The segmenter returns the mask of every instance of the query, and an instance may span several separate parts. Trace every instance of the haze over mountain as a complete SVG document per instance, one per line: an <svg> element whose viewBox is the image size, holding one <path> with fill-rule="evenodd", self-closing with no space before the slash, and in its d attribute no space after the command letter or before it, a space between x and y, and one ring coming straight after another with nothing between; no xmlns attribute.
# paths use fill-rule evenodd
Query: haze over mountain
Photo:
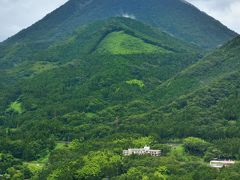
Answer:
<svg viewBox="0 0 240 180"><path fill-rule="evenodd" d="M239 179L239 164L221 169L209 168L209 161L216 158L240 160L239 148L240 144L240 95L240 37L215 20L184 1L172 0L137 0L101 0L70 0L69 2L34 25L0 44L0 178L9 179L79 179L94 180L107 178L119 180L132 179ZM162 149L161 157L147 156L122 156L122 150L132 147L140 148L146 145L151 145L153 149ZM120 14L129 17L114 17Z"/></svg>

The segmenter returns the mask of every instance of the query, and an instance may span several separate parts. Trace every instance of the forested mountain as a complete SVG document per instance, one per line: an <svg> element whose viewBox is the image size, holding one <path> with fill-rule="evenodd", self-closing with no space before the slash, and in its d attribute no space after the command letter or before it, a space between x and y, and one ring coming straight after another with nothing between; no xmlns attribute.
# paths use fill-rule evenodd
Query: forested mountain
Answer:
<svg viewBox="0 0 240 180"><path fill-rule="evenodd" d="M177 0L121 1L70 0L69 2L34 25L4 42L0 46L0 179L65 179L112 179L116 180L133 179L197 179L239 179L240 141L240 36L225 42L236 34L186 2ZM139 148L149 144L154 149L162 149L161 157L143 156L122 156L122 150L132 147ZM236 165L220 169L209 168L209 161L215 158L236 160ZM110 17L128 12L137 18ZM224 42L224 45L213 50L208 50Z"/></svg>
<svg viewBox="0 0 240 180"><path fill-rule="evenodd" d="M33 51L21 50L22 56L17 53L16 55L14 50L10 49L3 57L1 60L2 68L1 75L2 92L6 92L8 95L8 90L5 89L14 84L21 79L32 78L45 71L54 70L60 68L66 68L69 66L74 66L79 63L87 73L91 72L96 73L95 66L98 71L96 66L103 67L105 61L108 62L116 63L116 71L112 70L112 73L120 73L117 69L120 64L125 61L118 60L118 58L125 59L126 66L129 70L127 71L141 71L141 69L147 72L149 69L143 66L146 65L155 70L156 76L160 76L155 81L167 79L178 72L185 67L197 61L202 56L203 51L194 45L190 45L174 38L165 33L132 19L124 18L110 18L109 20L96 22L79 28L69 37L62 41L54 43L48 48L41 50L34 49ZM4 93L2 93L2 102L1 104L5 106L9 103L9 97ZM100 75L92 74L98 78L104 76L108 68L106 67L100 73L104 74L99 76ZM150 66L153 65L163 65L162 68L163 72L159 71L158 66ZM137 61L142 67L134 67ZM107 66L111 67L112 63L108 63ZM111 74L110 78L114 78L114 74ZM15 94L21 93L18 90ZM113 58L116 58L116 62L114 62ZM93 69L85 68L89 66ZM48 79L46 75L43 79ZM167 64L168 69L164 68ZM6 103L3 99L6 98ZM138 75L143 77L145 75ZM79 80L73 80L77 82ZM132 66L129 65L131 62Z"/></svg>
<svg viewBox="0 0 240 180"><path fill-rule="evenodd" d="M237 37L212 53L208 55L193 65L186 68L176 76L166 81L154 90L151 95L154 99L158 99L157 103L161 106L160 111L165 112L171 112L174 117L169 118L179 120L175 128L184 127L185 126L178 123L187 123L185 129L180 129L178 132L180 136L188 136L193 133L197 136L213 139L218 138L224 139L233 136L238 136L238 132L239 126L238 122L239 116L239 87L240 83L239 74L240 66L239 62L240 38ZM166 102L170 106L165 106Z"/></svg>
<svg viewBox="0 0 240 180"><path fill-rule="evenodd" d="M223 79L230 74L233 74L239 70L240 66L238 53L240 49L239 44L239 36L231 41L220 48L211 53L192 66L185 69L175 77L164 83L155 90L154 96L160 96L160 102L168 99L172 100L180 96L202 87L206 86L213 82Z"/></svg>
<svg viewBox="0 0 240 180"><path fill-rule="evenodd" d="M124 18L112 18L105 21L100 21L81 28L76 31L73 36L60 43L55 44L43 51L39 51L23 61L18 62L17 66L5 69L5 76L8 78L1 80L5 87L10 87L8 91L3 90L1 103L2 111L8 112L9 109L18 114L13 119L18 120L22 118L26 120L30 117L35 117L39 119L52 119L70 112L80 111L83 113L94 113L113 106L130 102L137 99L143 99L142 95L153 89L175 75L188 66L198 61L204 52L201 49L178 40L166 34L132 19ZM10 107L14 103L19 105L20 111ZM13 87L9 86L9 79L12 81ZM15 127L19 123L15 123Z"/></svg>
<svg viewBox="0 0 240 180"><path fill-rule="evenodd" d="M60 38L72 33L78 26L97 20L118 16L130 16L135 18L138 20L159 28L164 31L178 38L205 48L214 48L235 37L237 34L230 30L219 22L199 10L195 7L183 0L124 0L70 0L63 6L48 15L36 24L12 37L4 43L8 44L12 44L20 42L29 43L34 42L35 46L42 47L47 44L57 40Z"/></svg>

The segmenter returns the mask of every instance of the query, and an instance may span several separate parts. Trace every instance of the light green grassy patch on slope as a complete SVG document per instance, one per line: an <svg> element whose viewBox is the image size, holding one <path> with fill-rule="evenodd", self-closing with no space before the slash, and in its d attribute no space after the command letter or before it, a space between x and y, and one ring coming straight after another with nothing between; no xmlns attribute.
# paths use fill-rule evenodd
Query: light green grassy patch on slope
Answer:
<svg viewBox="0 0 240 180"><path fill-rule="evenodd" d="M36 73L41 73L52 69L56 67L56 65L52 63L46 62L36 62L31 68L32 71Z"/></svg>
<svg viewBox="0 0 240 180"><path fill-rule="evenodd" d="M134 37L125 33L121 31L119 32L113 32L107 35L105 39L100 43L98 48L96 52L99 53L109 53L117 55L118 54L135 54L154 53L168 53L170 52L166 50L157 46L147 43L145 43L142 39Z"/></svg>
<svg viewBox="0 0 240 180"><path fill-rule="evenodd" d="M140 87L141 88L143 88L145 85L143 81L141 80L134 79L126 81L127 84L132 85L136 85Z"/></svg>
<svg viewBox="0 0 240 180"><path fill-rule="evenodd" d="M23 108L21 103L17 101L13 102L12 102L7 110L8 111L12 111L16 112L20 114L23 112Z"/></svg>
<svg viewBox="0 0 240 180"><path fill-rule="evenodd" d="M39 173L42 169L44 165L36 162L27 162L29 163L24 163L29 169L33 174L35 174Z"/></svg>

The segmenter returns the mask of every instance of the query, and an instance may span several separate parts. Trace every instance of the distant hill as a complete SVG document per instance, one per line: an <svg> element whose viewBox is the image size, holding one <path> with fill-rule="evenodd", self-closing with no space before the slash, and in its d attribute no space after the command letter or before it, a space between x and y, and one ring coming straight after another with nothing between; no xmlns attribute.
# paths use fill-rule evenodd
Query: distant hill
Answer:
<svg viewBox="0 0 240 180"><path fill-rule="evenodd" d="M72 33L77 27L97 20L104 19L115 16L126 16L131 17L151 25L157 27L166 32L189 43L192 43L204 48L214 48L235 37L237 34L230 30L219 22L185 1L179 0L125 0L101 0L101 3L97 0L71 0L58 9L48 15L40 21L6 41L5 43L23 42L28 42L35 41L39 46L43 43L49 43L67 35Z"/></svg>

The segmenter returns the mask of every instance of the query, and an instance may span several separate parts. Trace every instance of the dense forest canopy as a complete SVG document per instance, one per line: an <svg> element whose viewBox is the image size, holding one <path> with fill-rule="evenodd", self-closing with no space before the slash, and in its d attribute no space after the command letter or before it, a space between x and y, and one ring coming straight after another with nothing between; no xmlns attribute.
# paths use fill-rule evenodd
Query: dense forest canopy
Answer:
<svg viewBox="0 0 240 180"><path fill-rule="evenodd" d="M146 24L140 22L141 18L134 19L121 17L106 18L112 15L110 10L107 16L101 10L96 18L98 8L105 7L108 2L110 6L118 2L104 0L98 7L94 0L86 1L70 0L67 4L28 29L0 44L0 179L120 179L142 179L146 180L171 179L240 179L240 173L240 85L240 37L206 15L201 14L193 7L176 0L164 1L166 7L173 5L179 7L175 16L187 9L185 16L190 12L203 19L196 24L191 25L195 28L184 31L182 22L189 24L195 19L190 18L171 26L166 23L173 15L165 15L161 22L151 22L154 18L149 9L153 3L159 8L162 1L150 0L147 9L148 19L142 19ZM162 151L160 158L146 155L123 156L122 151L129 148L141 148L146 145ZM220 169L210 168L208 162L214 159L231 159L237 162L234 165ZM204 27L202 22L212 23L210 34L216 36L207 42L208 34L193 31L196 27ZM140 13L131 2L124 1L135 14ZM235 38L217 48L218 43L222 43L234 37ZM86 15L88 8L97 8ZM76 25L78 21L84 22L84 20L90 22ZM138 3L143 6L146 2L142 0ZM180 32L185 34L180 38ZM62 20L64 11L66 15Z"/></svg>

